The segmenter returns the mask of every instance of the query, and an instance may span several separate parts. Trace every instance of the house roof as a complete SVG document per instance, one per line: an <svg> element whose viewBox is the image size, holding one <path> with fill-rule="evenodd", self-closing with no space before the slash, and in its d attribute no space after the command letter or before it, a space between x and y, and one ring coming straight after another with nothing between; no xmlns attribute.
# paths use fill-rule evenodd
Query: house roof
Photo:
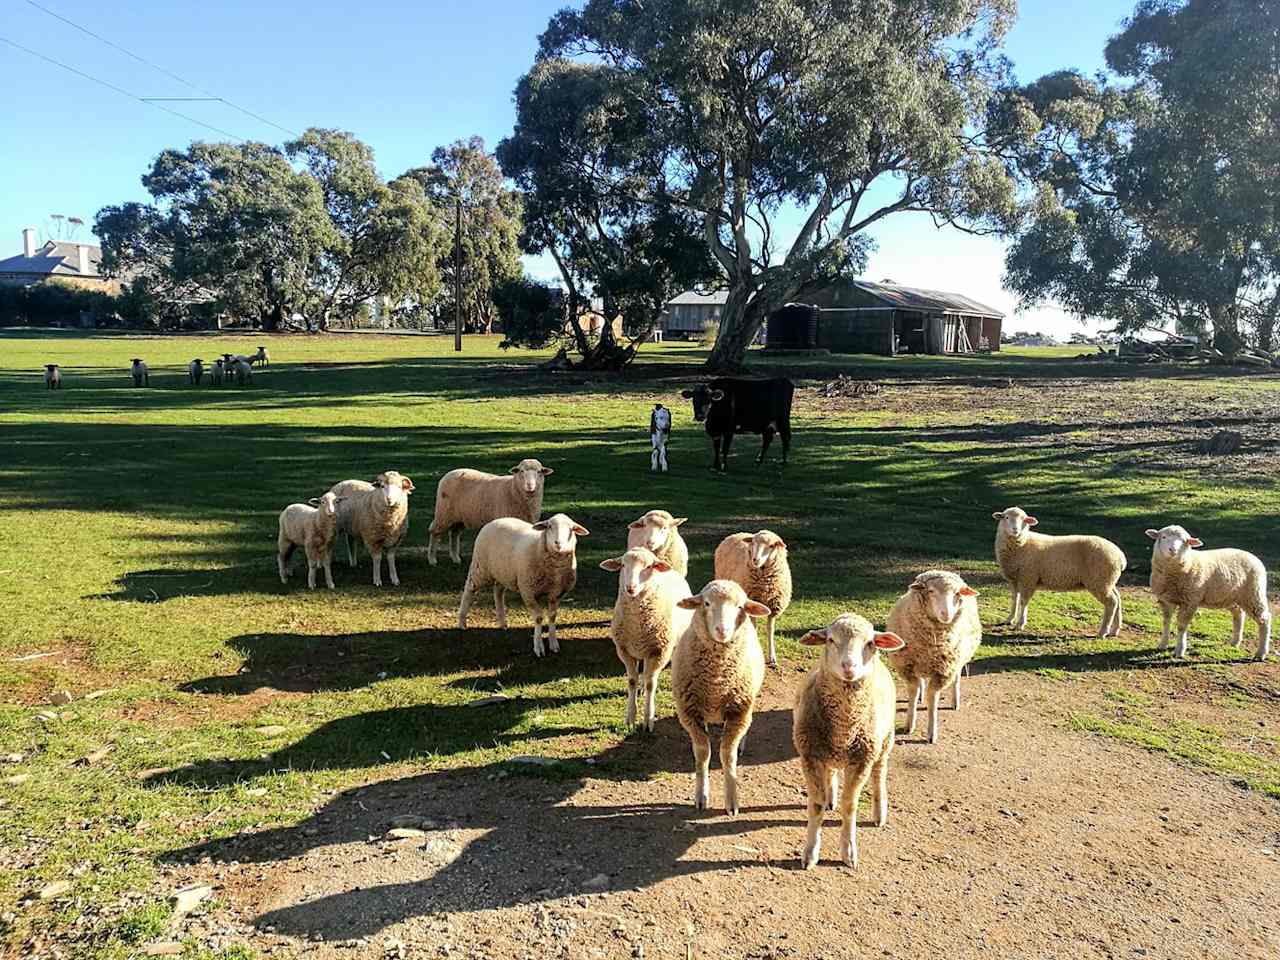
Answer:
<svg viewBox="0 0 1280 960"><path fill-rule="evenodd" d="M94 244L80 244L72 242L51 240L35 251L35 256L29 258L21 254L0 260L0 273L100 277L99 266L101 258L101 247ZM88 250L89 272L83 274L79 269L78 246L86 246Z"/></svg>
<svg viewBox="0 0 1280 960"><path fill-rule="evenodd" d="M728 291L717 291L709 293L700 293L693 290L689 290L682 293L668 301L668 306L673 305L724 305L728 297Z"/></svg>
<svg viewBox="0 0 1280 960"><path fill-rule="evenodd" d="M1002 318L1006 315L1001 311L959 294L887 283L879 283L857 280L851 284L889 305L908 309L938 312L948 312L997 318Z"/></svg>

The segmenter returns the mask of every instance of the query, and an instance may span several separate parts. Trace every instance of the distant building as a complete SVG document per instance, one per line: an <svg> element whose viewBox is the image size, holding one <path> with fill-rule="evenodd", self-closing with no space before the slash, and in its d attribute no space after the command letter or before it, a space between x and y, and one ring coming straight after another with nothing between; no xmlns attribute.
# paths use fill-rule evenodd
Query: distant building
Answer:
<svg viewBox="0 0 1280 960"><path fill-rule="evenodd" d="M719 323L728 297L727 290L710 293L701 293L694 291L685 291L669 301L659 321L665 339L694 339L699 338L708 323Z"/></svg>
<svg viewBox="0 0 1280 960"><path fill-rule="evenodd" d="M119 282L100 274L101 249L99 245L64 241L49 241L37 247L34 228L27 228L22 231L22 253L0 260L0 283L12 285L26 286L55 278L76 285L111 291L118 289Z"/></svg>

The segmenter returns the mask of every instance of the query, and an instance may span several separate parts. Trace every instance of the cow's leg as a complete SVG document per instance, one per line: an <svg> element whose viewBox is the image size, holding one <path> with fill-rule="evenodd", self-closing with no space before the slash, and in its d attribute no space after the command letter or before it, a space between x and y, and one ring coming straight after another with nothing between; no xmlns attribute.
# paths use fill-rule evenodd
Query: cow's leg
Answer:
<svg viewBox="0 0 1280 960"><path fill-rule="evenodd" d="M775 427L771 424L764 427L762 431L762 444L761 449L756 461L758 464L764 461L767 451L773 439L775 432Z"/></svg>
<svg viewBox="0 0 1280 960"><path fill-rule="evenodd" d="M734 434L731 428L722 435L721 442L721 456L719 469L723 472L727 469L727 462Z"/></svg>

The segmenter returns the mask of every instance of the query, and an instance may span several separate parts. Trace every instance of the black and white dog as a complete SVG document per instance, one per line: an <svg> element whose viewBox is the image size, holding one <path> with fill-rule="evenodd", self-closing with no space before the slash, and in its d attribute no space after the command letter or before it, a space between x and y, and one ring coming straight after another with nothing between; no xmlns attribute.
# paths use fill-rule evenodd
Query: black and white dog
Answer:
<svg viewBox="0 0 1280 960"><path fill-rule="evenodd" d="M650 431L652 447L651 458L651 472L668 472L667 447L672 424L671 412L660 403L656 403L651 414Z"/></svg>

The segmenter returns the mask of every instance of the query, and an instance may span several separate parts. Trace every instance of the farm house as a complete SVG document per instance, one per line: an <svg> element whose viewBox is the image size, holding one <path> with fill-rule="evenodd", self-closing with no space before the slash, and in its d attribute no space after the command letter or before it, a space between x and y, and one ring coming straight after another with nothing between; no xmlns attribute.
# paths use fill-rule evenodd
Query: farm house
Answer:
<svg viewBox="0 0 1280 960"><path fill-rule="evenodd" d="M858 280L835 285L806 298L806 304L788 304L769 319L769 345L783 349L822 348L841 353L871 353L892 356L901 353L924 354L957 354L999 350L1003 313L961 294L904 286L890 282L876 283Z"/></svg>

